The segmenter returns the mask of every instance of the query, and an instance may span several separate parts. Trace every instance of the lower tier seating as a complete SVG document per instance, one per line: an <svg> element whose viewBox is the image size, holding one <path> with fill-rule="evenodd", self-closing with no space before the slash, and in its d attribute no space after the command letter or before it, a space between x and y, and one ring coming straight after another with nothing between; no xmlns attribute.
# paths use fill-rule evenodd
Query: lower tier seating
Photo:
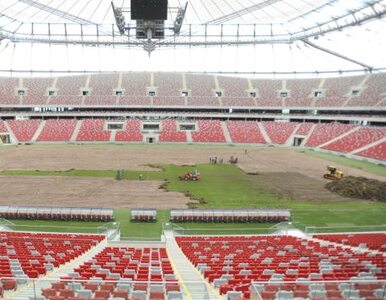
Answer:
<svg viewBox="0 0 386 300"><path fill-rule="evenodd" d="M167 142L179 142L184 143L188 142L203 143L234 143L267 144L266 138L269 137L273 145L293 144L291 136L309 136L305 143L305 147L313 147L345 153L349 152L355 155L381 160L386 160L385 142L386 130L380 127L362 126L334 122L321 124L288 122L266 122L231 120L225 121L205 119L183 122L172 119L166 119L154 124L158 130L150 130L152 141ZM109 122L104 119L92 119L78 120L57 119L53 120L46 120L36 142L70 142L72 138L77 141L100 142L146 142L148 131L142 129L143 121L136 119L132 119L118 122L124 124L118 129L111 129ZM5 142L10 138L12 142L31 142L39 128L42 120L8 120L0 122L0 136L0 143ZM179 129L179 124L184 128L183 130ZM12 141L14 135L18 140ZM76 124L80 125L79 132ZM260 128L266 129L261 133ZM184 130L186 126L190 127Z"/></svg>
<svg viewBox="0 0 386 300"><path fill-rule="evenodd" d="M3 283L3 290L16 289L17 284L25 283L28 278L37 278L42 275L65 263L66 263L83 254L104 239L105 237L101 235L71 234L58 234L38 233L16 232L0 231L0 278ZM3 281L7 281L6 285Z"/></svg>
<svg viewBox="0 0 386 300"><path fill-rule="evenodd" d="M383 255L364 250L359 252L334 244L289 236L213 236L193 237L176 237L177 243L190 261L204 276L212 284L224 295L230 292L241 292L241 297L250 298L250 285L253 281L264 282L276 281L293 282L298 280L317 281L331 281L336 280L340 281L357 279L368 280L381 280L386 279L386 259ZM262 299L274 299L274 293L271 297Z"/></svg>
<svg viewBox="0 0 386 300"><path fill-rule="evenodd" d="M112 299L109 297L119 297L125 299L184 299L176 278L165 248L159 248L109 247L105 247L100 253L96 255L90 260L83 263L66 276L61 277L61 281L53 283L51 287L41 291L42 296L53 300L57 297L79 297L79 299Z"/></svg>
<svg viewBox="0 0 386 300"><path fill-rule="evenodd" d="M321 235L323 234L314 235L315 238L337 243L363 248L366 248L379 251L386 253L386 233L355 233L351 234L335 234Z"/></svg>

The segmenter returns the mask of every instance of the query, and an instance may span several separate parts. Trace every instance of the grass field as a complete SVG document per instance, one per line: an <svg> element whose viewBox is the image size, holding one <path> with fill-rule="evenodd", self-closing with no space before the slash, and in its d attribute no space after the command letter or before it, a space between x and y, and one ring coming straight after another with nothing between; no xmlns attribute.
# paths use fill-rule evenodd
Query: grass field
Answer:
<svg viewBox="0 0 386 300"><path fill-rule="evenodd" d="M344 226L348 229L352 226L373 226L386 225L386 204L382 203L355 200L343 202L313 202L281 197L267 191L253 180L253 175L247 175L235 165L225 165L201 164L196 167L203 175L201 180L197 182L187 182L178 180L178 176L188 169L186 167L171 165L160 165L161 171L150 171L144 172L125 170L124 179L137 181L141 173L144 180L165 180L166 184L164 188L170 191L176 191L188 194L193 198L199 200L199 204L192 205L199 208L291 208L292 222L301 228L308 226L324 226L329 227ZM122 237L127 237L139 239L158 238L161 234L163 224L168 223L169 210L159 210L157 223L130 223L130 210L117 208L114 213L116 221L120 223ZM18 226L19 230L27 230L94 232L98 232L98 228L104 223L92 222L28 221L20 220L14 220L14 224L26 226ZM273 224L176 224L185 228L189 228L189 233L240 233L241 231L258 233L260 229L265 229ZM78 176L99 177L115 177L117 171L113 170L94 171L90 170L47 171L27 170L1 171L0 175ZM318 153L307 153L307 155L317 155L323 158L341 163L352 163L354 167L367 168L371 172L385 176L384 167L375 165L368 166L369 163L353 161Z"/></svg>

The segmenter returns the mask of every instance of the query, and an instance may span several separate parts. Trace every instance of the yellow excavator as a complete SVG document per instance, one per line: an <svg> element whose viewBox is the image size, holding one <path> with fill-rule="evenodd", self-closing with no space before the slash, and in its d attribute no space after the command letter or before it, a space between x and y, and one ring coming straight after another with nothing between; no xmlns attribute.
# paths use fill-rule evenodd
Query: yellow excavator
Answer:
<svg viewBox="0 0 386 300"><path fill-rule="evenodd" d="M336 168L337 167L331 166L327 166L327 171L324 173L323 178L331 180L339 180L343 178L344 177L344 173Z"/></svg>

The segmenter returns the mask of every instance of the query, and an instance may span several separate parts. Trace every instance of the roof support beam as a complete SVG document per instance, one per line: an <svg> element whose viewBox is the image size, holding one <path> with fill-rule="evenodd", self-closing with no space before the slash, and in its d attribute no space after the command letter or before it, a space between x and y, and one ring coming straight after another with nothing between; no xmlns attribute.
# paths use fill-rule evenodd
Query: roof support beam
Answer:
<svg viewBox="0 0 386 300"><path fill-rule="evenodd" d="M98 25L98 24L82 18L76 16L68 13L61 10L56 9L47 5L42 4L36 1L30 0L19 0L19 2L22 2L26 4L47 12L72 22L80 24L85 24Z"/></svg>
<svg viewBox="0 0 386 300"><path fill-rule="evenodd" d="M317 45L313 43L306 39L302 39L301 41L302 41L306 44L316 49L324 52L342 59L346 60L350 62L361 66L370 71L374 68L373 67L359 61L353 59L334 51L328 49Z"/></svg>
<svg viewBox="0 0 386 300"><path fill-rule="evenodd" d="M235 11L231 13L211 20L203 24L220 24L240 17L247 14L251 13L255 11L274 4L282 0L266 0L266 1L246 7L241 9L242 10Z"/></svg>

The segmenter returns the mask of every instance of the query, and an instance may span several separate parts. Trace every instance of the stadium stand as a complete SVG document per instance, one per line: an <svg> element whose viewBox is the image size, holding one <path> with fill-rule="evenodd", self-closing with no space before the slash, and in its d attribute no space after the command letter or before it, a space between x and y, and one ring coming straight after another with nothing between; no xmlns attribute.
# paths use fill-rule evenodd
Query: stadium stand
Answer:
<svg viewBox="0 0 386 300"><path fill-rule="evenodd" d="M176 73L154 73L154 84L157 88L157 95L161 97L181 97L181 90L183 89L182 74Z"/></svg>
<svg viewBox="0 0 386 300"><path fill-rule="evenodd" d="M84 102L85 105L115 105L117 100L115 95L113 95L113 89L116 89L118 85L118 81L119 75L117 74L99 74L97 75L91 75L90 78L89 87L91 92L90 96L86 96Z"/></svg>
<svg viewBox="0 0 386 300"><path fill-rule="evenodd" d="M259 80L251 80L253 86L258 92L257 106L262 107L282 107L282 102L278 94L282 88L282 80L266 80L263 79Z"/></svg>
<svg viewBox="0 0 386 300"><path fill-rule="evenodd" d="M2 282L4 289L16 289L17 283L22 283L26 282L26 278L36 278L59 266L64 264L83 254L97 244L102 241L105 237L101 235L71 234L32 233L21 232L0 231L0 245L1 277L7 277L13 280L13 285L7 288Z"/></svg>
<svg viewBox="0 0 386 300"><path fill-rule="evenodd" d="M11 219L45 220L69 220L92 221L109 221L113 220L113 209L105 208L90 208L82 207L84 208L68 207L42 207L20 206L12 206L4 205L0 207L0 218Z"/></svg>
<svg viewBox="0 0 386 300"><path fill-rule="evenodd" d="M187 140L186 132L184 131L179 131L177 125L178 127L177 120L168 119L166 120L162 120L161 123L161 129L159 133L159 141L162 142L186 142Z"/></svg>
<svg viewBox="0 0 386 300"><path fill-rule="evenodd" d="M289 97L285 97L285 106L290 107L310 107L314 98L312 94L314 90L318 89L321 79L304 79L302 80L294 79L292 80L286 80L286 87L289 91Z"/></svg>
<svg viewBox="0 0 386 300"><path fill-rule="evenodd" d="M0 104L5 105L20 105L20 97L15 95L17 95L17 90L16 90L19 86L18 82L20 81L16 78L12 78L2 77L0 79Z"/></svg>
<svg viewBox="0 0 386 300"><path fill-rule="evenodd" d="M134 73L123 73L122 75L122 79L121 88L124 89L124 95L127 96L138 96L142 97L147 96L146 90L147 89L145 88L150 86L150 73L141 72L138 72ZM121 100L122 102L122 98L121 96Z"/></svg>
<svg viewBox="0 0 386 300"><path fill-rule="evenodd" d="M79 141L109 141L110 139L111 131L104 130L105 122L105 120L101 119L86 119L84 120L83 120L76 140Z"/></svg>
<svg viewBox="0 0 386 300"><path fill-rule="evenodd" d="M46 105L48 98L47 92L47 88L52 87L53 78L23 78L23 86L26 90L26 94L21 97L23 105Z"/></svg>
<svg viewBox="0 0 386 300"><path fill-rule="evenodd" d="M295 128L298 124L299 123L289 122L271 122L267 121L269 122L262 122L263 125L265 130L273 144L285 144L293 132L294 132Z"/></svg>
<svg viewBox="0 0 386 300"><path fill-rule="evenodd" d="M348 234L316 234L312 237L319 239L341 244L348 245L361 248L366 249L376 250L382 252L386 252L386 233L352 233Z"/></svg>
<svg viewBox="0 0 386 300"><path fill-rule="evenodd" d="M253 121L231 121L231 120L226 122L227 127L232 140L235 143L246 143L267 144L257 125L257 122Z"/></svg>
<svg viewBox="0 0 386 300"><path fill-rule="evenodd" d="M152 104L150 97L147 97L146 88L148 86L150 86L150 73L126 73L122 74L122 80L121 87L124 92L123 96L119 96L119 105L125 106L130 105L143 106Z"/></svg>
<svg viewBox="0 0 386 300"><path fill-rule="evenodd" d="M312 133L310 137L306 143L305 146L310 147L316 147L325 143L345 133L346 133L355 127L354 125L341 124L341 123L334 122L334 123L321 124L317 124Z"/></svg>
<svg viewBox="0 0 386 300"><path fill-rule="evenodd" d="M248 94L247 92L249 87L248 84L248 80L245 78L236 78L230 77L218 76L218 80L220 89L224 91L224 95L225 97L234 98L245 98L249 95Z"/></svg>
<svg viewBox="0 0 386 300"><path fill-rule="evenodd" d="M157 210L155 209L132 209L131 212L131 221L134 222L155 222L157 219Z"/></svg>
<svg viewBox="0 0 386 300"><path fill-rule="evenodd" d="M378 128L371 128L363 127L352 133L342 138L321 148L334 151L345 153L350 152L377 141L382 138L386 136L386 130Z"/></svg>
<svg viewBox="0 0 386 300"><path fill-rule="evenodd" d="M5 133L8 132L8 131L3 121L1 119L0 121L0 131L1 133Z"/></svg>
<svg viewBox="0 0 386 300"><path fill-rule="evenodd" d="M219 97L204 97L206 96L198 97L192 96L187 99L187 102L188 106L196 106L200 107L207 106L220 106Z"/></svg>
<svg viewBox="0 0 386 300"><path fill-rule="evenodd" d="M353 87L355 89L360 85L364 78L363 76L354 76L348 77L326 78L323 87L322 87L325 93L322 97L316 98L315 105L317 107L339 107L343 106L348 99L352 92Z"/></svg>
<svg viewBox="0 0 386 300"><path fill-rule="evenodd" d="M225 107L244 107L246 106L251 107L255 106L254 99L250 97L251 98L245 98L247 97L241 98L232 98L222 97L222 105Z"/></svg>
<svg viewBox="0 0 386 300"><path fill-rule="evenodd" d="M101 252L96 255L90 260L85 262L78 267L71 273L66 276L61 277L62 281L53 283L50 290L42 290L43 297L48 292L52 293L52 289L58 294L57 288L62 288L74 292L69 285L73 282L77 283L78 287L74 294L78 297L89 299L111 299L108 297L119 297L125 299L182 299L182 294L169 259L165 248L159 248L109 247L105 247ZM78 282L76 281L87 280L84 282ZM71 282L67 283L69 279Z"/></svg>
<svg viewBox="0 0 386 300"><path fill-rule="evenodd" d="M184 97L180 97L175 96L171 97L154 97L153 104L153 105L158 106L184 106L185 104L185 99Z"/></svg>
<svg viewBox="0 0 386 300"><path fill-rule="evenodd" d="M386 160L386 142L382 142L382 143L376 145L369 148L358 153L355 153L355 155L371 158L381 160Z"/></svg>
<svg viewBox="0 0 386 300"><path fill-rule="evenodd" d="M298 135L305 136L309 134L311 129L314 124L312 123L301 123L295 134Z"/></svg>
<svg viewBox="0 0 386 300"><path fill-rule="evenodd" d="M63 77L58 77L55 88L57 89L57 96L50 97L49 102L50 105L81 105L82 100L81 91L81 87L86 87L87 76L67 76Z"/></svg>
<svg viewBox="0 0 386 300"><path fill-rule="evenodd" d="M194 97L207 97L210 99L209 97L213 97L214 96L215 84L214 76L205 76L190 74L186 74L186 85L187 89L191 91L191 96Z"/></svg>
<svg viewBox="0 0 386 300"><path fill-rule="evenodd" d="M197 130L199 131L194 131L190 134L192 134L192 141L195 142L200 142L209 143L214 142L214 143L218 142L222 143L225 142L225 138L222 130L220 121L216 120L201 120L197 121Z"/></svg>
<svg viewBox="0 0 386 300"><path fill-rule="evenodd" d="M31 141L41 122L41 120L37 119L32 119L30 120L8 120L7 122L19 142L29 142Z"/></svg>
<svg viewBox="0 0 386 300"><path fill-rule="evenodd" d="M352 96L347 106L359 107L357 106L366 107L370 107L374 106L384 98L385 98L386 89L385 85L386 79L386 74L382 73L380 74L376 74L369 76L367 81L365 84L364 90L357 96Z"/></svg>
<svg viewBox="0 0 386 300"><path fill-rule="evenodd" d="M45 124L42 130L37 139L38 142L65 142L70 141L72 135L75 129L76 125L78 121L74 119L50 119L45 121Z"/></svg>
<svg viewBox="0 0 386 300"><path fill-rule="evenodd" d="M176 237L176 241L182 250L195 267L202 273L209 282L219 289L220 294L224 295L234 291L240 292L246 298L250 298L250 285L252 281L266 282L281 281L293 282L299 280L320 280L324 281L362 279L385 279L385 262L382 253L373 253L367 250L357 251L327 242L322 242L314 240L289 236L206 236L200 237L192 236L190 237ZM277 296L278 286L273 290L269 289L270 284L262 286L261 292L263 299L284 299ZM314 298L312 291L305 288L303 298ZM325 292L321 299L327 297ZM343 293L338 289L338 294Z"/></svg>
<svg viewBox="0 0 386 300"><path fill-rule="evenodd" d="M215 222L234 223L257 222L285 222L290 220L290 210L266 209L240 209L236 210L226 209L179 209L180 210L175 209L170 211L170 221L175 222Z"/></svg>
<svg viewBox="0 0 386 300"><path fill-rule="evenodd" d="M125 130L116 132L115 139L116 142L139 142L143 141L143 135L141 131L141 120L131 119L130 120L126 120L125 125Z"/></svg>

